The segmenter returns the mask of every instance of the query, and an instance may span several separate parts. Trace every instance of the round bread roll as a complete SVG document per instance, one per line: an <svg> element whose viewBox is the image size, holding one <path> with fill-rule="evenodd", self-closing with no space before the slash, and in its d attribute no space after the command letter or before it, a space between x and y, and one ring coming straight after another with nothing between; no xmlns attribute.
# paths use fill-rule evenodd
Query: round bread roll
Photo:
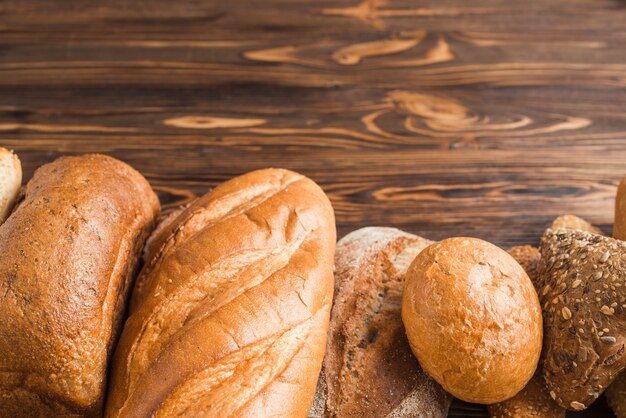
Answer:
<svg viewBox="0 0 626 418"><path fill-rule="evenodd" d="M483 240L459 237L447 239L430 245L417 256L407 271L403 299L402 316L411 348L424 370L454 396L468 402L487 404L497 403L516 395L529 381L536 369L542 346L542 322L541 309L536 291L523 268L505 251Z"/></svg>

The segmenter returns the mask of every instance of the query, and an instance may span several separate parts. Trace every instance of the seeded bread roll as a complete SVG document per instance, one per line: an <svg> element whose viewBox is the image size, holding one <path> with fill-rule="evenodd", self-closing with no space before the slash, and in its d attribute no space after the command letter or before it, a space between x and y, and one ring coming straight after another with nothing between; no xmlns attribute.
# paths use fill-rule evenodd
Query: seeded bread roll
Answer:
<svg viewBox="0 0 626 418"><path fill-rule="evenodd" d="M575 229L594 233L598 234L602 234L602 231L598 228L585 220L581 218L571 214L568 214L557 217L552 223L550 228L554 230L563 229Z"/></svg>
<svg viewBox="0 0 626 418"><path fill-rule="evenodd" d="M609 404L612 408L618 418L626 418L626 371L623 371L609 387L606 392L606 396ZM619 186L616 201L615 224L613 232L613 237L626 242L626 204L625 200L626 192L626 176Z"/></svg>
<svg viewBox="0 0 626 418"><path fill-rule="evenodd" d="M4 222L10 213L22 182L22 173L20 161L17 156L7 149L0 147L0 225Z"/></svg>
<svg viewBox="0 0 626 418"><path fill-rule="evenodd" d="M435 382L424 373L412 353L407 340L401 318L401 302L405 272L416 255L431 242L417 236L405 233L395 228L369 227L352 232L339 241L335 257L335 299L332 311L327 348L317 396L317 407L309 417L377 417L399 417L445 418L452 398Z"/></svg>
<svg viewBox="0 0 626 418"><path fill-rule="evenodd" d="M287 170L269 169L252 172L226 182L167 219L150 240L146 264L137 280L131 310L115 353L105 415L109 417L306 417L312 404L325 347L333 290L333 260L336 238L333 210L324 192L311 179Z"/></svg>
<svg viewBox="0 0 626 418"><path fill-rule="evenodd" d="M626 366L624 351L626 332L626 289L623 272L626 268L626 242L581 230L565 229L556 230L548 229L542 238L539 271L544 286L540 294L543 307L545 329L543 373L550 394L562 407L577 411L585 409L601 395L608 386Z"/></svg>
<svg viewBox="0 0 626 418"><path fill-rule="evenodd" d="M133 271L146 238L152 228L159 209L158 200L147 181L139 173L120 161L101 155L86 155L78 157L63 157L38 169L25 187L24 198L0 229L0 373L0 417L94 417L102 415L108 361L121 326Z"/></svg>
<svg viewBox="0 0 626 418"><path fill-rule="evenodd" d="M513 397L500 403L489 406L490 418L565 418L565 409L561 408L551 399L545 387L540 371L538 369L533 377L523 390ZM538 262L539 264L540 256L539 250L531 246L518 246L512 248L508 251L520 264L528 274L531 280L536 285Z"/></svg>
<svg viewBox="0 0 626 418"><path fill-rule="evenodd" d="M458 237L444 240L429 246L416 257L407 272L403 300L402 315L411 347L424 370L453 395L468 402L488 404L500 402L517 394L533 376L540 356L542 340L541 312L536 292L525 270L508 253L489 243L478 239Z"/></svg>

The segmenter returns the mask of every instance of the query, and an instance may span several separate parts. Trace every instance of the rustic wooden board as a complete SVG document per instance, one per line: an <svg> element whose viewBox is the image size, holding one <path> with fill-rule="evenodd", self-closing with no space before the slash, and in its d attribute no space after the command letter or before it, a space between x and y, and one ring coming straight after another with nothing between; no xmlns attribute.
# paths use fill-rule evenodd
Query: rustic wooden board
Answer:
<svg viewBox="0 0 626 418"><path fill-rule="evenodd" d="M435 239L456 235L475 235L505 247L526 243L536 244L545 226L556 216L569 211L587 218L610 233L615 188L626 169L626 2L618 0L549 0L468 2L464 0L285 0L85 1L0 0L0 144L18 150L28 179L37 166L66 153L105 152L128 162L148 176L168 210L228 178L260 167L279 166L297 170L317 180L329 194L335 206L340 236L364 225L391 225ZM450 416L486 416L483 408L456 402ZM610 413L602 401L583 416L609 417Z"/></svg>

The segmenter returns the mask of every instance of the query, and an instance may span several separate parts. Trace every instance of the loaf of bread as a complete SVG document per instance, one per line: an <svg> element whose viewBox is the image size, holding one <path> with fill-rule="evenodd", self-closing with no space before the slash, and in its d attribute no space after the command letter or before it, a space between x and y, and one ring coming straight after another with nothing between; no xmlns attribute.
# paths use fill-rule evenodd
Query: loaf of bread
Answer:
<svg viewBox="0 0 626 418"><path fill-rule="evenodd" d="M544 378L551 395L561 407L577 411L585 409L601 395L608 386L626 366L624 351L626 340L626 289L623 272L626 267L626 244L622 241L579 229L548 229L542 238L539 271L543 288L540 293L543 309L545 329L543 371Z"/></svg>
<svg viewBox="0 0 626 418"><path fill-rule="evenodd" d="M17 156L7 149L0 147L0 225L4 222L10 213L22 182L22 173L20 161Z"/></svg>
<svg viewBox="0 0 626 418"><path fill-rule="evenodd" d="M523 389L535 372L542 347L542 327L541 310L535 289L524 269L506 252L483 240L460 237L447 239L431 245L419 253L407 271L402 310L402 317L411 347L424 370L453 395L468 402L491 404L508 399Z"/></svg>
<svg viewBox="0 0 626 418"><path fill-rule="evenodd" d="M626 371L623 371L608 388L606 392L606 396L609 404L612 408L618 418L626 418ZM626 178L624 178L619 186L615 206L615 225L613 231L613 237L626 242Z"/></svg>
<svg viewBox="0 0 626 418"><path fill-rule="evenodd" d="M489 406L489 413L491 418L565 418L565 409L561 408L552 400L547 391L539 369L532 378L522 391L513 397L500 403ZM514 257L527 273L531 280L536 285L538 263L540 259L540 254L537 248L529 246L517 246L508 250L509 254ZM568 223L575 218L560 219L559 222Z"/></svg>
<svg viewBox="0 0 626 418"><path fill-rule="evenodd" d="M293 172L275 168L253 172L228 181L168 218L149 241L147 262L136 283L131 310L115 354L106 412L106 417L244 417L248 416L306 417L312 404L325 348L333 289L333 259L336 237L333 210L327 197L313 181Z"/></svg>
<svg viewBox="0 0 626 418"><path fill-rule="evenodd" d="M105 391L107 363L121 325L133 271L146 238L152 227L159 208L158 200L147 182L139 173L120 161L100 155L61 158L38 169L25 188L23 199L13 213L0 228L0 383L0 417L62 417L101 416Z"/></svg>
<svg viewBox="0 0 626 418"><path fill-rule="evenodd" d="M435 382L424 373L412 353L407 340L401 318L401 304L405 273L412 260L430 241L394 228L368 227L352 232L339 241L335 257L335 296L332 312L326 354L316 397L316 406L309 417L375 418L399 417L445 418L452 398Z"/></svg>
<svg viewBox="0 0 626 418"><path fill-rule="evenodd" d="M577 216L570 214L567 214L557 217L551 224L550 228L554 230L563 229L572 229L586 231L598 234L602 234L602 231L598 228L585 220Z"/></svg>

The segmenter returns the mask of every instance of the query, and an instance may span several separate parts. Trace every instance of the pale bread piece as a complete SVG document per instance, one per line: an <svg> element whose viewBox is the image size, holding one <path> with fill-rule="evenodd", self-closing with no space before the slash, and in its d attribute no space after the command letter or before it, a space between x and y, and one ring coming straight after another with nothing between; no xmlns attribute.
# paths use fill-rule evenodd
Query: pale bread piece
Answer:
<svg viewBox="0 0 626 418"><path fill-rule="evenodd" d="M11 212L22 181L22 171L19 158L13 152L1 147L0 148L0 224L4 222Z"/></svg>
<svg viewBox="0 0 626 418"><path fill-rule="evenodd" d="M405 233L395 228L369 227L352 232L339 241L335 258L335 302L332 310L327 351L315 401L309 417L373 417L404 418L408 417L441 418L446 416L452 398L422 370L410 350L401 319L401 300L405 272L416 255L432 242L417 236Z"/></svg>

